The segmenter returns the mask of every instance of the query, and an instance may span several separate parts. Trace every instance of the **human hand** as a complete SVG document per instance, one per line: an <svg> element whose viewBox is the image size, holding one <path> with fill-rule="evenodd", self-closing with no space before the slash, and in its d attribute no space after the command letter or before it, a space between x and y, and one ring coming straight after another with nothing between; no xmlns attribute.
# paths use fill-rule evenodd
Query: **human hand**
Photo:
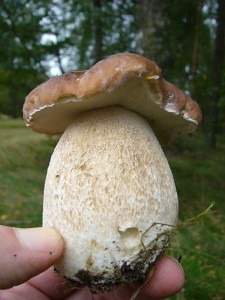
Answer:
<svg viewBox="0 0 225 300"><path fill-rule="evenodd" d="M113 299L122 300L130 299L137 288L132 285L128 285L115 289L109 293L98 295L92 295L88 289L75 290L69 282L55 273L51 266L57 261L62 254L64 246L63 239L55 229L51 228L16 229L4 226L0 226L0 300L27 300L32 298L32 300L92 300L109 300ZM170 296L176 293L182 288L184 281L184 274L182 268L172 257L164 256L160 258L148 283L144 285L136 299L148 300L153 299L162 299Z"/></svg>

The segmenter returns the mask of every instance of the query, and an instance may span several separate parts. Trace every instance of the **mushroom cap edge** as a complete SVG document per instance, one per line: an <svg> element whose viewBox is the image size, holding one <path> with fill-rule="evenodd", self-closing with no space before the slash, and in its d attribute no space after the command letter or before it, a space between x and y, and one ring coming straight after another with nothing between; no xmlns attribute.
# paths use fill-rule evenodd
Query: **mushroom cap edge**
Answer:
<svg viewBox="0 0 225 300"><path fill-rule="evenodd" d="M189 96L184 93L184 92L161 77L161 69L152 61L140 55L131 53L121 53L112 55L105 59L100 61L88 70L68 73L52 78L41 84L29 93L25 100L23 108L24 119L27 125L35 131L51 135L63 133L77 115L88 110L115 105L121 105L140 114L148 120L152 127L160 143L165 144L177 133L186 133L194 131L202 118L201 111L197 103Z"/></svg>

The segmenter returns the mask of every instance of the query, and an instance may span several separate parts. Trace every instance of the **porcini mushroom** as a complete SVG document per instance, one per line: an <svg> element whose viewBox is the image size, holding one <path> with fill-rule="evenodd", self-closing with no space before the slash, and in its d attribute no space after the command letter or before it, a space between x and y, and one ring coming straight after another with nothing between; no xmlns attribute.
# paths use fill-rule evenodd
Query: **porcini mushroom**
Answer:
<svg viewBox="0 0 225 300"><path fill-rule="evenodd" d="M179 89L161 78L161 70L154 62L135 54L123 53L111 56L99 62L87 71L69 73L50 79L36 88L27 96L23 110L25 123L35 131L48 134L62 134L51 158L46 178L44 193L43 226L54 226L60 231L65 241L65 252L55 266L57 271L78 286L88 286L95 294L127 282L144 282L150 269L157 259L168 247L170 234L177 222L178 212L178 199L172 174L160 144L166 144L176 133L186 133L194 131L201 119L201 112L197 103Z"/></svg>

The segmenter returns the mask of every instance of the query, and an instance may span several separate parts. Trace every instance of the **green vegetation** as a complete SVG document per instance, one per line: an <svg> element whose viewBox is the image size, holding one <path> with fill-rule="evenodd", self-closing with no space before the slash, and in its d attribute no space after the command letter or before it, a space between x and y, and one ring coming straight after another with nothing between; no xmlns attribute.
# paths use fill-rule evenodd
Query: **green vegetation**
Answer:
<svg viewBox="0 0 225 300"><path fill-rule="evenodd" d="M208 151L205 149L204 140L201 133L195 133L190 138L184 137L175 140L169 149L168 153L169 160L175 179L179 196L180 204L180 222L184 222L202 212L212 203L215 203L212 209L204 218L202 223L193 224L179 230L174 242L175 257L182 256L181 262L185 270L186 276L186 284L183 293L173 299L189 299L220 300L225 299L225 293L224 289L225 283L225 262L224 258L225 248L225 217L224 213L225 209L224 195L225 185L225 159L224 155L225 151L225 141L221 139L218 145L217 151Z"/></svg>
<svg viewBox="0 0 225 300"><path fill-rule="evenodd" d="M19 119L11 119L1 118L0 121L0 197L0 221L2 224L19 226L37 226L41 224L42 198L42 193L44 182L44 178L48 162L52 148L52 139L45 136L36 134L25 127L23 120Z"/></svg>
<svg viewBox="0 0 225 300"><path fill-rule="evenodd" d="M225 246L225 207L224 196L225 184L224 180L225 150L225 141L221 139L218 144L218 149L210 152L205 150L203 135L199 132L190 137L181 137L175 140L166 151L176 181L180 202L180 223L184 222L202 212L214 201L214 206L209 214L204 218L202 223L198 223L179 229L173 244L173 255L177 258L182 255L181 262L185 270L186 276L186 284L183 292L172 299L225 300L224 288L225 284L225 264L224 260ZM44 180L49 159L57 139L34 133L26 128L23 121L19 119L15 120L1 116L0 121L0 211L0 224L24 227L39 226L41 222L42 198Z"/></svg>

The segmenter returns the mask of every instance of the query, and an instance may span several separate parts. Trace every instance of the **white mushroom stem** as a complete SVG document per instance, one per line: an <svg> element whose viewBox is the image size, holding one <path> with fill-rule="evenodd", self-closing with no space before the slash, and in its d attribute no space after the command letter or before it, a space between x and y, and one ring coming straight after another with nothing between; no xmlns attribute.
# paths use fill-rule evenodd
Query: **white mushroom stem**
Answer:
<svg viewBox="0 0 225 300"><path fill-rule="evenodd" d="M178 207L177 195L173 178L166 158L149 124L144 118L133 112L118 106L107 107L86 112L77 117L73 124L65 131L54 151L49 166L45 184L43 222L44 226L54 226L61 232L66 244L64 255L56 265L56 269L65 276L82 284L86 283L84 277L101 275L100 283L109 280L122 281L123 272L117 273L125 266L133 265L135 261L140 262L142 256L148 249L152 249L144 258L143 273L163 250L167 241L164 232L171 228L162 224L175 225L177 221ZM79 276L85 272L86 276Z"/></svg>

